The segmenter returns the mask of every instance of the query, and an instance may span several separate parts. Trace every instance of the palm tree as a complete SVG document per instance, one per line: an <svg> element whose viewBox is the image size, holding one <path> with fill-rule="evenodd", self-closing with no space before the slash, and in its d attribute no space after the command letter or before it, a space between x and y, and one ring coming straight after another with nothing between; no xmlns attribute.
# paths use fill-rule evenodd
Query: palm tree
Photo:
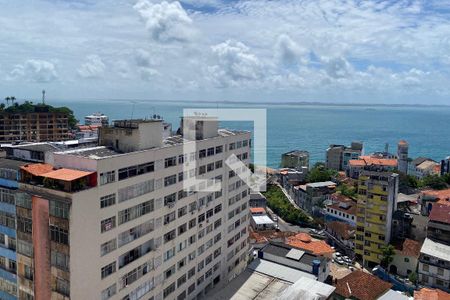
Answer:
<svg viewBox="0 0 450 300"><path fill-rule="evenodd" d="M10 97L11 104L14 104L14 101L17 99L13 96Z"/></svg>
<svg viewBox="0 0 450 300"><path fill-rule="evenodd" d="M6 97L5 100L7 102L7 106L9 106L9 101L12 99L10 97Z"/></svg>

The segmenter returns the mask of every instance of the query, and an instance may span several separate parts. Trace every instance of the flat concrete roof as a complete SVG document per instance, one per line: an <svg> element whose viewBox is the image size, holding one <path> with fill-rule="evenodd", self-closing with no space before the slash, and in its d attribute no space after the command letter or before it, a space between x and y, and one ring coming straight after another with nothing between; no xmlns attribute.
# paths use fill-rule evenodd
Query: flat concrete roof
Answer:
<svg viewBox="0 0 450 300"><path fill-rule="evenodd" d="M450 261L450 246L441 243L435 242L428 238L426 238L424 242L420 251L420 252L443 260Z"/></svg>
<svg viewBox="0 0 450 300"><path fill-rule="evenodd" d="M257 225L274 224L274 221L271 219L266 215L253 215L252 217L254 221Z"/></svg>

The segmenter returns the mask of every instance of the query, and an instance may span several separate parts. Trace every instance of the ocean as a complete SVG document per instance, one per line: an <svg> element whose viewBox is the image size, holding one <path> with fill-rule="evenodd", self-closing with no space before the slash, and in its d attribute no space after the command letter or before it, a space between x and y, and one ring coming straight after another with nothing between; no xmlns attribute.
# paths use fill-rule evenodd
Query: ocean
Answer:
<svg viewBox="0 0 450 300"><path fill-rule="evenodd" d="M329 144L342 144L349 145L354 139L364 142L364 150L366 154L376 151L384 151L386 142L389 146L389 152L396 153L397 144L400 139L405 139L409 144L409 156L413 158L423 156L439 161L443 158L450 155L450 107L414 107L368 106L297 105L210 103L177 102L161 101L142 101L95 100L90 101L68 101L48 102L55 106L66 105L74 111L76 118L83 122L85 116L95 112L100 112L109 116L110 120L137 118L149 118L155 114L159 115L172 124L174 130L178 129L180 118L185 108L267 108L267 163L269 167L279 167L281 154L290 150L299 149L309 151L311 164L325 160L325 152ZM249 122L223 122L222 126L230 129L253 130L253 124Z"/></svg>

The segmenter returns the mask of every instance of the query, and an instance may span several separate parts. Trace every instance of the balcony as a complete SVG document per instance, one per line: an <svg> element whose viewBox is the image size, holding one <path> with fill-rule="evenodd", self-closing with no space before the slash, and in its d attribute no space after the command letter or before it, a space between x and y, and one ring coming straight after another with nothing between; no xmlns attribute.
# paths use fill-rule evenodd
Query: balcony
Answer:
<svg viewBox="0 0 450 300"><path fill-rule="evenodd" d="M68 169L64 168L56 169L50 164L30 164L21 167L21 182L26 184L64 192L69 193L74 193L97 186L97 177L96 172L89 172L72 169Z"/></svg>

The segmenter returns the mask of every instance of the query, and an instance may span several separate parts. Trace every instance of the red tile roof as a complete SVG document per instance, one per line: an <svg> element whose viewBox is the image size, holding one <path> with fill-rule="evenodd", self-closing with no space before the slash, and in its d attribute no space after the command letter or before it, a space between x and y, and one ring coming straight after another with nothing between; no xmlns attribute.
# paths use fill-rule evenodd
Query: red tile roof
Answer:
<svg viewBox="0 0 450 300"><path fill-rule="evenodd" d="M286 244L294 247L303 249L311 252L317 255L331 255L335 251L324 241L313 241L310 235L306 233L299 233L294 236L287 237Z"/></svg>
<svg viewBox="0 0 450 300"><path fill-rule="evenodd" d="M349 160L349 165L352 166L358 166L377 165L383 166L396 167L398 164L397 159L391 159L377 158L369 156L360 156L359 159L355 160Z"/></svg>
<svg viewBox="0 0 450 300"><path fill-rule="evenodd" d="M429 216L429 220L432 221L440 222L445 223L450 223L450 206L445 204L439 203L433 203L432 209Z"/></svg>
<svg viewBox="0 0 450 300"><path fill-rule="evenodd" d="M43 174L42 176L53 179L65 181L72 181L89 175L95 173L93 172L89 172L71 169L68 169L62 168Z"/></svg>
<svg viewBox="0 0 450 300"><path fill-rule="evenodd" d="M393 285L382 280L375 276L360 270L356 270L343 278L337 281L335 293L342 296L346 298L353 298L361 300L374 300L378 298L388 291Z"/></svg>
<svg viewBox="0 0 450 300"><path fill-rule="evenodd" d="M340 195L344 197L335 197L336 193L331 196L331 198L336 202L332 204L327 206L327 207L347 213L347 214L356 215L357 206L357 202L354 200L350 198ZM343 207L341 207L341 203L344 203L349 205L347 208Z"/></svg>
<svg viewBox="0 0 450 300"><path fill-rule="evenodd" d="M436 200L440 203L450 203L448 200L450 199L450 189L446 189L442 190L426 190L422 192L422 196L428 198L432 198Z"/></svg>
<svg viewBox="0 0 450 300"><path fill-rule="evenodd" d="M30 164L23 166L19 167L23 170L33 175L34 176L40 176L51 171L53 171L53 166L50 164L37 163L35 164Z"/></svg>
<svg viewBox="0 0 450 300"><path fill-rule="evenodd" d="M263 207L250 207L250 210L252 214L259 214L264 213L265 215L266 211Z"/></svg>
<svg viewBox="0 0 450 300"><path fill-rule="evenodd" d="M397 250L401 253L399 254L401 254L405 256L409 256L418 258L420 254L421 244L420 242L413 240L409 239L405 239L401 246L401 248Z"/></svg>
<svg viewBox="0 0 450 300"><path fill-rule="evenodd" d="M425 288L423 288L418 291L414 291L414 300L450 300L450 294L441 290L437 289Z"/></svg>

